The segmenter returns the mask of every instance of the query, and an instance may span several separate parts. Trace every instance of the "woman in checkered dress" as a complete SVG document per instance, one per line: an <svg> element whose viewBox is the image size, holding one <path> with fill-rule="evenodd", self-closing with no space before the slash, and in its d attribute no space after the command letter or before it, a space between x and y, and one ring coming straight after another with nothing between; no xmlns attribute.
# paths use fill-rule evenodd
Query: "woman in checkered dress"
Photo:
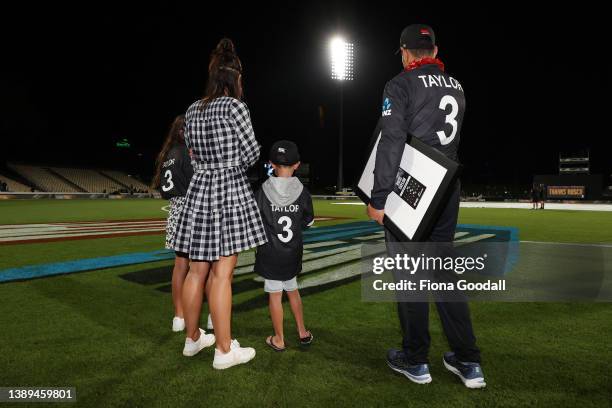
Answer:
<svg viewBox="0 0 612 408"><path fill-rule="evenodd" d="M261 217L245 172L247 168L255 164L259 157L260 148L255 138L247 106L240 100L242 95L241 74L242 68L231 41L223 38L212 54L205 98L191 105L185 115L185 140L192 153L195 172L188 190L183 210L179 218L174 249L179 252L187 253L191 262L191 267L184 284L183 299L187 337L183 354L194 355L216 339L216 348L213 367L220 369L247 362L255 356L255 350L251 348L241 348L237 341L231 339L230 321L231 313L231 281L238 253L263 244L267 241ZM215 332L215 337L199 328L199 322L203 288L205 284L210 285L209 307ZM206 283L209 270L212 274L211 279Z"/></svg>

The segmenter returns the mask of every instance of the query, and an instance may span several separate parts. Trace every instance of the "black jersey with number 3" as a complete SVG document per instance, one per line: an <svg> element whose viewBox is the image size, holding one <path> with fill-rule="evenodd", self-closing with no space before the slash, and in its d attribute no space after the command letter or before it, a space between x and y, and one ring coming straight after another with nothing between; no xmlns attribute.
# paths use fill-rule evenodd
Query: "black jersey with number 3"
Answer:
<svg viewBox="0 0 612 408"><path fill-rule="evenodd" d="M392 191L407 135L410 134L440 151L453 160L458 161L458 150L460 135L465 109L465 98L463 88L457 80L445 72L436 63L422 65L415 69L402 72L387 83L383 94L382 113L380 121L382 134L377 150L374 185L371 195L371 203L374 208L383 209L388 195Z"/></svg>
<svg viewBox="0 0 612 408"><path fill-rule="evenodd" d="M160 193L164 199L175 197L185 196L194 172L189 154L188 148L184 145L180 145L176 144L169 150L161 167L161 178Z"/></svg>
<svg viewBox="0 0 612 408"><path fill-rule="evenodd" d="M313 223L314 217L312 199L310 194L295 177L288 178L270 177L255 195L257 203L261 213L268 241L266 244L257 247L255 267L255 272L267 279L276 280L289 280L296 276L301 270L302 263L303 243L302 229L309 227Z"/></svg>

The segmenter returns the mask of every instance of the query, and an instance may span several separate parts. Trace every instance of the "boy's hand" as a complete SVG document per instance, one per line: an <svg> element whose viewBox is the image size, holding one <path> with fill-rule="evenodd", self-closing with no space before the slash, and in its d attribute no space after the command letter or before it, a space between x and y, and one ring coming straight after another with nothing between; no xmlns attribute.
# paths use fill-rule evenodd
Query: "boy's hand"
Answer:
<svg viewBox="0 0 612 408"><path fill-rule="evenodd" d="M368 205L367 210L367 214L370 219L375 220L378 224L383 225L384 211L385 210L380 210L376 209L369 204Z"/></svg>

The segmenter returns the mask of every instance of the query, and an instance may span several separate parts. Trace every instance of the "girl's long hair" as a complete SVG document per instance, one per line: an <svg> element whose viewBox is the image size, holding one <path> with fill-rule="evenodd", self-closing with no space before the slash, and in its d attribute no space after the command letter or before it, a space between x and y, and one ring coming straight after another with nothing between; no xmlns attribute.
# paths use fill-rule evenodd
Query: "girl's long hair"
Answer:
<svg viewBox="0 0 612 408"><path fill-rule="evenodd" d="M172 147L177 144L185 144L184 135L185 115L178 115L173 121L171 125L162 147L156 159L156 170L151 185L153 189L159 188L161 181L161 168L167 154Z"/></svg>
<svg viewBox="0 0 612 408"><path fill-rule="evenodd" d="M227 96L241 100L243 95L242 84L242 64L237 54L232 40L223 37L212 52L210 58L208 70L208 79L205 92L203 99L202 110L210 102L215 99L222 96Z"/></svg>

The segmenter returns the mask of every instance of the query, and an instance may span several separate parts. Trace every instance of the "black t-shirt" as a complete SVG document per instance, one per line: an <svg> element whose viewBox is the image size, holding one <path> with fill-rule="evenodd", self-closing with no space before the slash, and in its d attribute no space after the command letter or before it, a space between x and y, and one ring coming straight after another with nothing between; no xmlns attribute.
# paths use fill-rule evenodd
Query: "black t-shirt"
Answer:
<svg viewBox="0 0 612 408"><path fill-rule="evenodd" d="M461 130L466 104L463 88L459 82L442 70L435 64L427 64L412 70L402 72L387 83L383 95L382 114L380 122L382 134L377 150L374 185L371 198L372 207L383 209L388 194L392 191L404 148L407 135L410 134L438 150L453 160L458 161L458 150Z"/></svg>
<svg viewBox="0 0 612 408"><path fill-rule="evenodd" d="M174 197L185 196L194 172L189 154L188 148L184 145L175 144L168 152L161 168L161 180L160 191L163 198L168 199Z"/></svg>
<svg viewBox="0 0 612 408"><path fill-rule="evenodd" d="M291 204L281 207L272 204L263 190L259 189L255 195L257 203L261 213L268 242L262 246L257 247L255 267L255 272L265 278L273 280L289 280L296 276L302 269L303 240L302 229L309 227L314 222L314 215L311 194L304 188L298 198Z"/></svg>

